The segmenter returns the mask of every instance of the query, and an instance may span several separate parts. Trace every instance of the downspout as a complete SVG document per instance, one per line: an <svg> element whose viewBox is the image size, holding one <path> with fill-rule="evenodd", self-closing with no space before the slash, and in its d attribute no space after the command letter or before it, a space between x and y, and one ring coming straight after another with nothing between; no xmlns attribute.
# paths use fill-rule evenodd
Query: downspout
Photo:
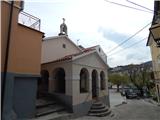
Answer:
<svg viewBox="0 0 160 120"><path fill-rule="evenodd" d="M12 19L13 13L13 11L14 1L11 1L11 6L10 10L9 23L8 28L7 41L6 50L5 59L4 68L4 72L2 86L2 111L3 113L4 104L4 100L6 85L7 71L8 65L9 51L10 44L11 34ZM2 115L3 117L3 114Z"/></svg>

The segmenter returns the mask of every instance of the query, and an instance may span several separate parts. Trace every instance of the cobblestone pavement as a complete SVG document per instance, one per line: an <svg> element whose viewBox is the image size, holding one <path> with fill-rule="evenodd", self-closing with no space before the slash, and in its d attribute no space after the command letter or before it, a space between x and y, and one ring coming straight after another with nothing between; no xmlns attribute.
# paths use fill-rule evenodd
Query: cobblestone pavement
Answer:
<svg viewBox="0 0 160 120"><path fill-rule="evenodd" d="M113 111L114 115L113 117L109 116L105 117L94 117L86 116L75 119L76 120L160 120L160 106L155 105L146 101L142 99L138 100L127 100L127 104L123 104L117 107L112 108L112 113Z"/></svg>

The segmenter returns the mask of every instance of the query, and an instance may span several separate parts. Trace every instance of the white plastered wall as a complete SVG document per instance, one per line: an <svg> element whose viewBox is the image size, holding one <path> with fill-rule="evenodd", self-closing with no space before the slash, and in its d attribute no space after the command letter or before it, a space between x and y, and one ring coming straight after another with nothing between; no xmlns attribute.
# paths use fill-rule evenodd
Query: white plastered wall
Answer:
<svg viewBox="0 0 160 120"><path fill-rule="evenodd" d="M106 66L100 59L97 55L96 53L93 53L89 55L81 58L74 61L72 65L72 86L73 94L72 92L73 96L73 105L79 104L84 102L92 100L92 71L95 70L97 71L98 75L98 89L99 87L100 89L100 73L102 70L105 74L106 84L106 88L105 90L101 90L99 89L99 98L100 97L108 95L108 77L107 77L108 75ZM88 70L89 74L89 92L85 93L80 93L80 72L82 68L86 68Z"/></svg>

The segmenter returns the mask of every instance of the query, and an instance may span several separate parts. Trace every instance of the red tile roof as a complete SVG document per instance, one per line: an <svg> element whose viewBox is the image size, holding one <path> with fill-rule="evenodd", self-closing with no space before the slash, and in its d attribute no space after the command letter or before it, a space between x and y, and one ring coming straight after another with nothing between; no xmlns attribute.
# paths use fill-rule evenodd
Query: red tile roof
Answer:
<svg viewBox="0 0 160 120"><path fill-rule="evenodd" d="M59 62L71 60L72 58L78 56L89 52L95 50L95 46L91 47L85 49L81 52L73 54L68 55L58 59L54 61L51 62Z"/></svg>

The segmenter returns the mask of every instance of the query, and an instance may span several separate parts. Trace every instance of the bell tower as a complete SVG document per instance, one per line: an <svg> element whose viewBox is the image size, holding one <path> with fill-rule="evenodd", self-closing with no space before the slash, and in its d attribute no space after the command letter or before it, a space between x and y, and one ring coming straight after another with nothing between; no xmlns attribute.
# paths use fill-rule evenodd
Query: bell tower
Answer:
<svg viewBox="0 0 160 120"><path fill-rule="evenodd" d="M65 23L65 18L62 18L63 22L60 26L60 33L58 34L59 36L62 35L67 35L68 37L67 29L67 25Z"/></svg>

